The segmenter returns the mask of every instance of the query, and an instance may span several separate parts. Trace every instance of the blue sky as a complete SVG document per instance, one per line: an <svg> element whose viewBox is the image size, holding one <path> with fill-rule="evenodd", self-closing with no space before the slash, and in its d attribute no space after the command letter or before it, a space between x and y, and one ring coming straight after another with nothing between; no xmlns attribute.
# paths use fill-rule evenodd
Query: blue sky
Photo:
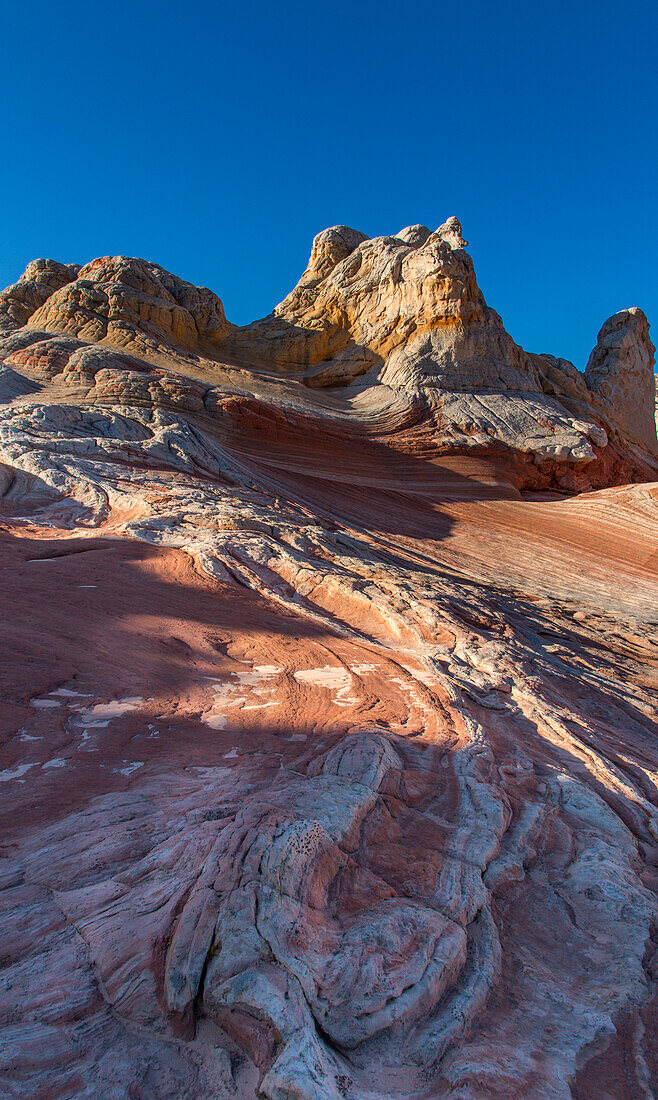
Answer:
<svg viewBox="0 0 658 1100"><path fill-rule="evenodd" d="M314 234L330 224L347 223L371 235L390 234L415 221L434 227L454 213L461 219L483 291L517 341L532 350L564 355L582 368L604 318L622 307L641 305L658 331L657 70L658 8L654 0L599 0L424 2L253 3L168 2L58 3L24 0L3 9L0 78L3 94L0 286L15 281L30 259L43 255L79 263L104 254L140 255L220 294L230 319L241 324L270 311L303 271Z"/></svg>

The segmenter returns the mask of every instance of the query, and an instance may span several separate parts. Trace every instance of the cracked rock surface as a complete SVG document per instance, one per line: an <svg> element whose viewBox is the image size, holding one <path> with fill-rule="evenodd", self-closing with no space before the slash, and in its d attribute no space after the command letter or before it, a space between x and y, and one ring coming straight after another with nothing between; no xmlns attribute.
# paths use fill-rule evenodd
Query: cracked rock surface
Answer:
<svg viewBox="0 0 658 1100"><path fill-rule="evenodd" d="M564 359L523 352L482 298L457 218L432 231L419 225L373 241L342 225L317 235L302 280L270 316L240 329L226 320L220 299L145 261L106 257L81 267L38 260L0 298L0 523L3 656L0 662L0 926L0 1092L9 1098L100 1100L650 1100L658 1091L657 513L653 348L642 311L626 309L605 323L584 375Z"/></svg>

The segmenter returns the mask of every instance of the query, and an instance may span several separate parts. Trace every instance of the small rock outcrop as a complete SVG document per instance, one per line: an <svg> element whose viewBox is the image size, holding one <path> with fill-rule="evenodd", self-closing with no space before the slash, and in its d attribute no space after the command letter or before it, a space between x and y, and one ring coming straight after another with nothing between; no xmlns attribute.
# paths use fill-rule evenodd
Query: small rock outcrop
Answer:
<svg viewBox="0 0 658 1100"><path fill-rule="evenodd" d="M650 338L647 318L641 309L635 307L617 312L606 321L599 332L596 346L590 356L585 373L585 382L596 402L626 436L653 450L657 448L655 409L655 377L654 372L655 348Z"/></svg>
<svg viewBox="0 0 658 1100"><path fill-rule="evenodd" d="M68 265L48 259L36 259L29 264L17 283L0 292L0 334L25 325L33 314L55 293L76 278L80 266L72 264Z"/></svg>
<svg viewBox="0 0 658 1100"><path fill-rule="evenodd" d="M366 235L361 232L342 225L338 225L327 229L317 234L314 239L308 265L298 284L301 287L313 287L324 278L329 275L339 262L351 254L359 245L367 240Z"/></svg>

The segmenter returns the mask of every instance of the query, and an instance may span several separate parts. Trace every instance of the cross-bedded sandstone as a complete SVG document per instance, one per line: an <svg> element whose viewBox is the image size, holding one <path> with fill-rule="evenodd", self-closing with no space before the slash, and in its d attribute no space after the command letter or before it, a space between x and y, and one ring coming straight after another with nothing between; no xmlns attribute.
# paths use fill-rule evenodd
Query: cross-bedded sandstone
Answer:
<svg viewBox="0 0 658 1100"><path fill-rule="evenodd" d="M220 300L143 261L106 258L80 268L38 260L0 299L0 579L3 603L0 913L4 959L0 990L0 1074L6 1096L179 1100L382 1100L547 1100L650 1097L656 1086L657 758L655 742L657 502L651 342L643 313L628 309L605 323L584 376L562 359L519 349L481 295L457 220L431 231L419 225L373 241L343 226L318 234L303 279L272 315L240 330L226 322Z"/></svg>

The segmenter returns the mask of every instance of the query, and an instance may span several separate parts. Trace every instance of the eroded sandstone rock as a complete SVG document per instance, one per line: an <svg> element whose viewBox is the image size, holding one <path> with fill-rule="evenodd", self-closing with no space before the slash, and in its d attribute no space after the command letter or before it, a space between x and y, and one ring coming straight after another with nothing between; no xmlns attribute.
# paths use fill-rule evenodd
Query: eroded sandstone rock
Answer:
<svg viewBox="0 0 658 1100"><path fill-rule="evenodd" d="M452 217L434 232L418 224L404 229L397 236L369 239L341 225L316 236L307 268L296 287L269 316L229 335L224 348L226 356L294 377L314 388L354 387L363 411L425 407L427 417L434 419L436 444L483 453L501 448L526 454L545 467L555 462L570 464L574 474L558 476L560 488L571 487L584 466L595 463L608 444L607 429L623 424L623 411L615 419L611 382L595 382L591 370L586 378L564 359L528 354L512 340L495 311L488 307L478 287L459 221ZM648 337L636 324L637 362L618 357L603 370L620 374L616 389L621 409L629 403L625 390L635 393L650 417L652 405L646 396L654 358ZM652 450L648 420L640 432L640 443ZM605 461L606 481L619 457ZM610 399L599 399L599 386L610 391ZM629 350L636 336L631 335L624 346ZM602 484L593 471L594 484Z"/></svg>
<svg viewBox="0 0 658 1100"><path fill-rule="evenodd" d="M36 310L41 306L57 291L75 279L80 266L63 264L47 259L36 259L29 264L17 283L0 292L0 333L24 326Z"/></svg>
<svg viewBox="0 0 658 1100"><path fill-rule="evenodd" d="M224 322L219 300L142 261L101 260L80 270L40 265L8 292L0 351L0 592L4 635L0 677L0 936L0 1091L4 1097L165 1100L593 1100L650 1097L658 1086L656 707L657 489L646 416L631 419L632 401L645 395L652 351L643 314L631 310L606 324L585 377L565 360L523 352L483 302L456 218L433 232L419 225L373 241L341 226L319 235L301 282L272 316L238 331Z"/></svg>
<svg viewBox="0 0 658 1100"><path fill-rule="evenodd" d="M214 293L178 279L157 265L146 261L118 256L97 259L81 268L75 277L53 293L30 317L31 326L54 332L66 332L93 343L103 343L120 348L132 348L140 352L157 352L162 346L198 352L225 335L228 329L221 301Z"/></svg>
<svg viewBox="0 0 658 1100"><path fill-rule="evenodd" d="M58 370L69 383L85 384L87 369L78 373L79 364L100 364L101 345L122 349L137 366L138 359L191 374L211 385L220 370L230 386L248 394L274 375L288 379L293 389L279 389L276 400L304 402L298 384L327 395L329 406L376 425L379 435L405 421L424 421L427 444L441 451L463 451L479 455L516 454L519 484L571 490L649 476L657 466L651 408L653 349L642 311L627 310L605 325L585 376L563 358L529 354L515 344L481 294L458 219L450 218L434 232L416 224L395 236L369 239L344 225L325 230L314 241L309 264L296 287L270 316L240 329L227 323L220 300L211 292L185 283L153 264L121 257L99 259L79 269L41 261L3 295L7 331L2 352L6 370L0 382L9 395L33 383L16 376L14 367L43 365L52 379ZM153 387L134 373L122 383L126 400L133 386L136 400L154 401ZM56 331L79 338L79 348L53 336ZM644 411L633 423L635 404Z"/></svg>
<svg viewBox="0 0 658 1100"><path fill-rule="evenodd" d="M649 326L643 311L635 307L615 314L606 321L599 332L596 346L590 356L585 373L586 385L614 423L627 435L653 450L657 448L656 431L656 401L654 367L655 348L649 336Z"/></svg>

